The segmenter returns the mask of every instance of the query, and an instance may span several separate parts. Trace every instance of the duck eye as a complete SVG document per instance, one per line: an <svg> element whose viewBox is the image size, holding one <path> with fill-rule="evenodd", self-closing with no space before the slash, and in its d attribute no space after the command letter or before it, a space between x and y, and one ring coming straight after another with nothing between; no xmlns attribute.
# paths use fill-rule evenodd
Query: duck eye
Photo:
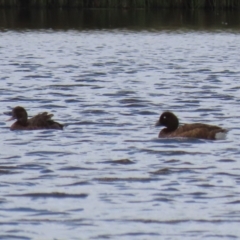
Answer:
<svg viewBox="0 0 240 240"><path fill-rule="evenodd" d="M164 116L163 118L166 119L168 117Z"/></svg>

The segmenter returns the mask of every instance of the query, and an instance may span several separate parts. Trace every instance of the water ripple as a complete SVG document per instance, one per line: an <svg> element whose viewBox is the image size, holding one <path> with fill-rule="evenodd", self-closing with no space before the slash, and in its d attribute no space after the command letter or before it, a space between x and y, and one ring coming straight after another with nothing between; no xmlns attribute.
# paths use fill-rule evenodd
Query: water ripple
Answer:
<svg viewBox="0 0 240 240"><path fill-rule="evenodd" d="M30 116L46 111L54 114L54 119L66 125L63 131L44 130L36 131L9 131L10 122L6 122L6 116L1 114L1 161L0 165L1 211L0 217L1 239L79 239L79 228L83 239L207 239L220 238L231 239L240 238L239 221L239 207L240 183L239 170L240 114L237 110L239 106L239 60L240 36L238 32L224 31L199 31L182 29L178 31L155 30L154 25L151 31L108 30L76 30L62 31L46 30L0 31L1 113L5 112L13 107L21 105L26 108ZM215 141L192 139L157 139L160 129L153 127L160 115L165 110L175 111L181 123L200 122L219 125L229 130L226 140Z"/></svg>

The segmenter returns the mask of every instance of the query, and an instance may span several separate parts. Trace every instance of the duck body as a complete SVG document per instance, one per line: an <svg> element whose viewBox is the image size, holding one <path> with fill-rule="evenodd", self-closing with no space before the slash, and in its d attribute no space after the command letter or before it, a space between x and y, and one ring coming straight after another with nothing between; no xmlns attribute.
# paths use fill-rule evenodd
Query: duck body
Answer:
<svg viewBox="0 0 240 240"><path fill-rule="evenodd" d="M156 124L156 126L164 126L167 128L162 129L157 137L162 138L166 137L169 138L174 138L179 137L188 138L207 139L214 140L224 138L226 133L227 133L227 130L217 126L213 125L204 124L200 123L186 124L179 126L179 122L177 117L171 112L164 112L160 117Z"/></svg>
<svg viewBox="0 0 240 240"><path fill-rule="evenodd" d="M18 106L14 108L13 109L11 113L12 117L8 121L16 119L17 121L11 125L10 130L31 130L50 129L56 129L61 130L63 129L63 125L51 119L53 116L53 114L49 114L46 112L40 113L33 117L28 119L28 116L26 110L22 107Z"/></svg>

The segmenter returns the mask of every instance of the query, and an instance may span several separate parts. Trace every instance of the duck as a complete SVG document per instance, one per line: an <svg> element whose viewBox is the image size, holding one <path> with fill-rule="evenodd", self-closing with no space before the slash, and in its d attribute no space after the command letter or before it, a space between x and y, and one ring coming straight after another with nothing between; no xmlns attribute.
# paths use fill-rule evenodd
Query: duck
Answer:
<svg viewBox="0 0 240 240"><path fill-rule="evenodd" d="M40 113L35 116L31 118L28 118L28 116L27 112L23 107L19 106L13 108L11 112L5 112L5 114L10 115L11 115L11 118L6 121L16 120L14 119L18 120L17 121L11 125L10 130L31 130L50 129L54 129L63 130L64 125L59 123L52 120L53 114L49 114L46 112Z"/></svg>
<svg viewBox="0 0 240 240"><path fill-rule="evenodd" d="M156 123L155 126L164 126L167 128L163 128L159 133L158 137L161 138L174 138L178 137L183 138L188 138L207 139L212 140L223 139L225 138L227 131L227 130L222 128L218 126L205 124L201 123L186 124L179 126L179 121L176 115L169 111L167 111L162 113L159 119Z"/></svg>

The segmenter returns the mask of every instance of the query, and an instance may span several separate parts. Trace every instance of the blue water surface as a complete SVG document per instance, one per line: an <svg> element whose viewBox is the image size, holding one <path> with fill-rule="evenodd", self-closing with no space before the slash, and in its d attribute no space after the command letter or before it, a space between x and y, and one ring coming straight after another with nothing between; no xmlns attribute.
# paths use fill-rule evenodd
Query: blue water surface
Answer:
<svg viewBox="0 0 240 240"><path fill-rule="evenodd" d="M127 29L74 30L28 29L17 30L7 29L0 32L0 112L4 112L16 106L22 106L27 109L29 116L45 111L53 113L55 120L67 125L63 131L46 130L34 131L9 131L10 122L6 122L7 116L1 113L0 160L0 239L180 239L240 239L240 165L239 161L240 123L240 86L239 82L240 76L240 36L239 31L228 29L211 31L182 29L174 30L161 30L152 28L144 31ZM179 118L181 123L202 122L221 126L229 130L227 138L219 141L184 139L157 139L159 128L153 127L159 116L164 110L172 110Z"/></svg>

